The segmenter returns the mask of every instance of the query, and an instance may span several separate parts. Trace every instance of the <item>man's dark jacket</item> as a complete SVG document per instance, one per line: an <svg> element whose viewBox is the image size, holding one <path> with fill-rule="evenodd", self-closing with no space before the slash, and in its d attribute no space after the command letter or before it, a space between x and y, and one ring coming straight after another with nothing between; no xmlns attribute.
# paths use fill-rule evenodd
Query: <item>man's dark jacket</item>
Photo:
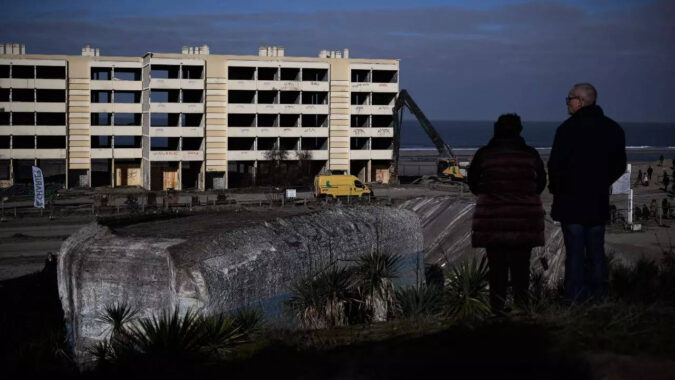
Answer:
<svg viewBox="0 0 675 380"><path fill-rule="evenodd" d="M512 137L495 137L488 144L477 151L473 158L468 173L468 181L471 191L478 196L472 224L472 246L477 247L507 247L528 248L545 245L544 228L544 210L539 195L546 187L546 175L543 163L537 151L526 144L522 137L516 135Z"/></svg>
<svg viewBox="0 0 675 380"><path fill-rule="evenodd" d="M563 223L591 225L605 224L609 216L609 192L611 184L625 172L626 166L625 136L622 128L615 122L604 115L602 109L595 104L580 109L558 127L548 163L549 189L554 196L551 214L552 218Z"/></svg>

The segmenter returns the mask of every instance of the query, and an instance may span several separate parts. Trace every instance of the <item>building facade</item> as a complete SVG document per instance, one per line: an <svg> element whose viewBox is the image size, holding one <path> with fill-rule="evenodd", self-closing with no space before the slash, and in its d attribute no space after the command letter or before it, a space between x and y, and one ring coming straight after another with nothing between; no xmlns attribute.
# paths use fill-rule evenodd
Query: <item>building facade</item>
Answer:
<svg viewBox="0 0 675 380"><path fill-rule="evenodd" d="M392 109L399 87L399 60L351 59L347 51L321 51L318 57L286 57L282 47L261 47L257 55L214 55L206 47L183 47L181 54L149 53L142 57L106 57L87 45L79 56L26 54L23 45L7 44L0 47L0 187L31 182L31 165L41 167L47 182L60 183L67 187L85 187L138 185L150 190L175 189L220 189L261 183L264 176L277 169L270 166L280 153L285 165L295 166L302 161L304 171L310 175L329 170L354 174L366 182L388 180L393 148Z"/></svg>

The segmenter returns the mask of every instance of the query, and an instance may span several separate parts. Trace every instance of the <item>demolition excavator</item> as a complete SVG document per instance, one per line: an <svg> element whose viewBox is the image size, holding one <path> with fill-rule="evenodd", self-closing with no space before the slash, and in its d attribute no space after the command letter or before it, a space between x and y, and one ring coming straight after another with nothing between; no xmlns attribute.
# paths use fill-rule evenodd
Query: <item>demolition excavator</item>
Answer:
<svg viewBox="0 0 675 380"><path fill-rule="evenodd" d="M398 182L398 176L399 156L401 137L401 130L403 118L404 108L407 108L416 118L422 128L429 137L439 153L439 157L437 163L437 178L442 181L466 181L466 171L460 168L460 161L454 154L450 146L444 142L439 134L406 90L404 89L399 92L395 100L395 104L392 110L393 114L394 138L393 156L392 159L393 163L390 177L393 184Z"/></svg>

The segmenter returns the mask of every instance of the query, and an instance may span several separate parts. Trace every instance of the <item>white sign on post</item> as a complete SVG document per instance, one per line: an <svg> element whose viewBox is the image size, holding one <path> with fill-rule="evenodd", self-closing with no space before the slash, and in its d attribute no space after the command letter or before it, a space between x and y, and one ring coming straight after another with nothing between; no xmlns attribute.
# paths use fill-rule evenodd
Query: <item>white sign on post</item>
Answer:
<svg viewBox="0 0 675 380"><path fill-rule="evenodd" d="M625 173L616 181L612 185L612 194L630 194L630 189L631 181L630 183L631 171L631 164L627 164L627 168Z"/></svg>
<svg viewBox="0 0 675 380"><path fill-rule="evenodd" d="M40 168L32 166L32 174L34 185L34 207L39 208L45 208L45 200L44 183L44 179L43 174Z"/></svg>

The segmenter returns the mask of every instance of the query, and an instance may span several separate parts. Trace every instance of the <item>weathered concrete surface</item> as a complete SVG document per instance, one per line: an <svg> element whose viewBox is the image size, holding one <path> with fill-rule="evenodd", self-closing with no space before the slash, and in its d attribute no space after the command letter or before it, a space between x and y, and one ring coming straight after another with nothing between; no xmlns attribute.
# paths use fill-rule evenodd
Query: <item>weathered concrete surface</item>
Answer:
<svg viewBox="0 0 675 380"><path fill-rule="evenodd" d="M409 200L399 207L415 212L420 218L424 240L425 260L426 264L452 265L472 257L484 254L484 249L476 249L471 246L471 226L475 202L451 197L422 197ZM554 285L564 274L564 245L560 226L555 224L547 215L545 226L546 246L533 249L531 266L532 270L543 270L539 258L543 256L547 260L549 267L544 273L545 279L550 285Z"/></svg>
<svg viewBox="0 0 675 380"><path fill-rule="evenodd" d="M218 229L187 238L120 236L97 224L89 225L67 239L61 248L58 271L59 291L75 351L81 355L94 342L105 337L105 325L97 319L105 306L117 302L126 302L139 309L143 316L177 307L198 309L204 313L229 310L252 304L261 305L269 314L277 313L291 281L323 268L332 262L341 261L347 265L360 254L377 249L402 255L406 259L401 281L410 283L421 278L423 241L419 218L411 211L387 207L357 206L334 208L308 214L226 230Z"/></svg>

